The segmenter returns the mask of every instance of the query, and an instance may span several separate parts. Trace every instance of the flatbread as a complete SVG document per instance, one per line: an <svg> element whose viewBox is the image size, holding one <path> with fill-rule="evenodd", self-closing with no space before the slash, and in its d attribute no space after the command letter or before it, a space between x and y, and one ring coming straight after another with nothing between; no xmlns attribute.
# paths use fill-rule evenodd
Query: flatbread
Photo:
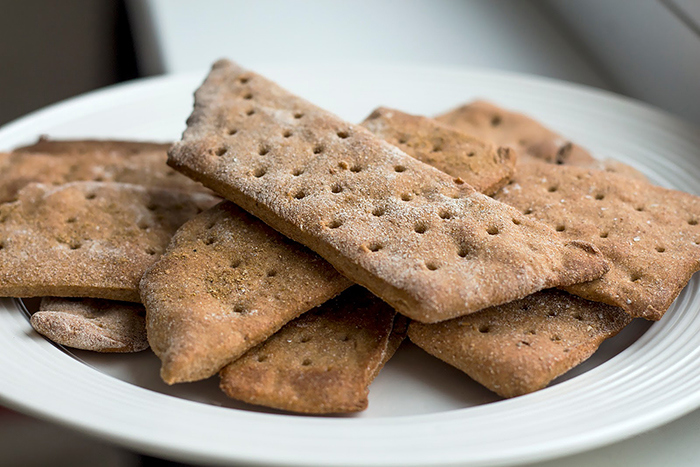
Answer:
<svg viewBox="0 0 700 467"><path fill-rule="evenodd" d="M337 413L363 411L368 405L369 385L396 350L405 335L405 319L396 317L394 310L367 291L359 287L354 287L333 300L289 323L268 340L222 370L220 386L228 396L253 404L302 413Z"/></svg>
<svg viewBox="0 0 700 467"><path fill-rule="evenodd" d="M12 297L35 297L56 296L101 298L139 302L138 283L146 269L157 260L177 228L188 219L215 203L215 198L205 194L142 187L137 185L89 182L74 182L59 186L32 184L19 191L17 201L0 205L0 295Z"/></svg>
<svg viewBox="0 0 700 467"><path fill-rule="evenodd" d="M170 384L207 378L277 331L282 326L302 313L329 300L352 284L326 262L312 252L288 239L229 202L222 202L183 225L174 237L166 253L144 276L141 282L141 296L148 313L148 338L153 350L162 361L161 378Z"/></svg>
<svg viewBox="0 0 700 467"><path fill-rule="evenodd" d="M224 60L217 62L195 97L195 107L182 141L170 148L168 164L196 179L263 220L278 231L312 249L350 279L368 288L404 315L423 322L436 322L520 298L544 288L592 280L607 271L607 264L596 249L586 242L561 242L551 229L528 219L520 213L481 194L463 182L422 163L377 138L363 128L345 122L231 62Z"/></svg>
<svg viewBox="0 0 700 467"><path fill-rule="evenodd" d="M611 263L610 271L598 280L564 287L567 291L587 299L606 303L622 308L632 316L655 320L660 319L700 265L700 197L686 193L655 186L647 182L612 173L568 166L556 166L539 162L519 165L515 179L494 197L515 207L528 217L546 223L557 230L562 239L586 241L595 244Z"/></svg>
<svg viewBox="0 0 700 467"><path fill-rule="evenodd" d="M515 173L516 155L513 149L496 145L453 129L429 118L407 114L398 110L381 107L373 112L362 124L369 131L413 157L467 183L483 194L491 195L508 182Z"/></svg>
<svg viewBox="0 0 700 467"><path fill-rule="evenodd" d="M547 290L507 304L487 309L464 317L429 325L414 322L409 325L409 338L417 345L438 358L458 368L489 389L504 397L513 397L529 393L545 387L554 379L589 358L604 340L615 335L631 321L630 317L619 308L578 298L563 291Z"/></svg>
<svg viewBox="0 0 700 467"><path fill-rule="evenodd" d="M46 297L42 299L39 311L33 314L30 321L35 330L54 342L69 347L85 350L108 353L129 353L142 351L148 348L145 321L145 309L141 305L118 301L94 299Z"/></svg>
<svg viewBox="0 0 700 467"><path fill-rule="evenodd" d="M497 106L489 102L477 100L436 117L439 122L472 135L499 145L509 146L518 150L522 156L530 156L551 163L562 165L571 165L607 171L646 181L646 176L637 169L621 162L610 159L600 160L593 157L586 149L564 138L530 117Z"/></svg>
<svg viewBox="0 0 700 467"><path fill-rule="evenodd" d="M211 193L208 189L166 166L168 144L143 143L120 141L78 141L70 140L60 141L40 140L37 144L15 150L13 153L0 153L0 203L15 200L19 190L30 183L42 183L50 185L58 185L75 181L87 181L128 183L161 188Z"/></svg>

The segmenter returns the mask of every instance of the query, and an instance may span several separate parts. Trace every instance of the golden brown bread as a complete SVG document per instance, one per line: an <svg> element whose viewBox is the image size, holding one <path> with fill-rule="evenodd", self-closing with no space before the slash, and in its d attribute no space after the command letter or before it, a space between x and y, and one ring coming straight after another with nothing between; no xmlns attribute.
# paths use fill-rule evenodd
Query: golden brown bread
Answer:
<svg viewBox="0 0 700 467"><path fill-rule="evenodd" d="M515 151L507 147L501 147L449 127L429 118L411 115L394 109L379 107L361 124L374 134L413 157L467 183L483 194L491 195L508 182L515 172L516 156Z"/></svg>
<svg viewBox="0 0 700 467"><path fill-rule="evenodd" d="M290 411L308 413L338 413L364 410L368 403L369 385L396 350L405 335L405 318L397 316L393 309L361 287L355 286L336 298L292 321L261 345L221 370L221 388L229 396L246 402Z"/></svg>
<svg viewBox="0 0 700 467"><path fill-rule="evenodd" d="M87 182L75 182L58 186L31 184L19 191L17 201L0 205L0 295L14 297L33 297L56 296L101 298L139 302L138 283L147 267L154 263L165 249L171 237L179 226L198 212L209 207L216 202L216 198L205 194L152 188L126 184Z"/></svg>
<svg viewBox="0 0 700 467"><path fill-rule="evenodd" d="M491 308L460 318L434 324L411 323L409 327L409 338L417 345L438 358L458 368L480 383L503 397L519 396L545 387L555 378L587 359L605 339L612 337L631 321L630 317L619 308L585 300L562 291L546 290L507 304Z"/></svg>
<svg viewBox="0 0 700 467"><path fill-rule="evenodd" d="M282 233L316 251L346 276L366 287L407 316L426 322L436 322L522 297L543 288L581 282L601 276L608 268L598 251L586 242L561 242L554 231L477 192L468 185L414 159L370 134L366 129L345 122L282 89L271 82L228 61L218 61L195 97L195 108L182 141L172 146L168 163L176 169L200 181L253 214Z"/></svg>

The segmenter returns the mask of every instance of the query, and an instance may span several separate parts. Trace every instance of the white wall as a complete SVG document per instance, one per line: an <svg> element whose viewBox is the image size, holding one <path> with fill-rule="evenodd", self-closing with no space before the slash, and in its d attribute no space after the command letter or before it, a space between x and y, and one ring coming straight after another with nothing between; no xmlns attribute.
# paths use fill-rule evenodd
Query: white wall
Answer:
<svg viewBox="0 0 700 467"><path fill-rule="evenodd" d="M129 4L137 25L136 40L143 52L141 59L151 73L180 71L207 68L215 59L226 56L249 66L262 62L324 62L353 60L358 62L411 63L432 66L484 67L538 74L608 88L607 84L583 58L578 55L567 40L529 0L365 0L343 1L315 0L132 0Z"/></svg>

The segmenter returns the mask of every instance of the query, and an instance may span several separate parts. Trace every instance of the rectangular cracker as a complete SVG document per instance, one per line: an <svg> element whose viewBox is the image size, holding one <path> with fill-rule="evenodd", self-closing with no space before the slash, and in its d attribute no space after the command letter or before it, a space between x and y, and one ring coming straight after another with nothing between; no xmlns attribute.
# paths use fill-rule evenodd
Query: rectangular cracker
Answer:
<svg viewBox="0 0 700 467"><path fill-rule="evenodd" d="M361 124L374 134L413 157L465 182L486 195L491 195L508 182L515 172L516 156L514 150L485 141L449 127L429 118L407 114L397 110L379 107Z"/></svg>
<svg viewBox="0 0 700 467"><path fill-rule="evenodd" d="M473 379L503 397L513 397L529 393L546 387L551 381L590 357L604 340L614 336L630 322L631 318L619 308L578 298L563 291L547 290L507 304L491 308L463 317L435 324L410 323L408 334L411 341L432 355L465 372Z"/></svg>
<svg viewBox="0 0 700 467"><path fill-rule="evenodd" d="M362 128L348 123L287 92L271 82L228 61L218 61L195 96L195 107L182 141L170 148L168 164L215 190L287 236L317 252L347 277L371 290L403 314L419 321L436 322L520 298L540 289L590 280L606 272L607 264L589 243L560 241L550 228L526 218L520 213L481 194L468 185L412 158Z"/></svg>
<svg viewBox="0 0 700 467"><path fill-rule="evenodd" d="M397 316L392 308L361 287L353 287L333 300L291 322L261 345L253 349L221 371L220 387L230 397L250 403L289 411L307 413L339 413L365 410L368 404L369 385L396 350L405 336L405 319Z"/></svg>
<svg viewBox="0 0 700 467"><path fill-rule="evenodd" d="M41 301L39 310L31 316L31 325L38 332L54 342L68 347L104 353L129 353L142 351L149 347L146 332L144 307L138 304L101 299L45 297Z"/></svg>
<svg viewBox="0 0 700 467"><path fill-rule="evenodd" d="M11 153L0 153L0 203L14 200L19 190L30 183L43 183L49 185L58 185L75 181L88 181L130 183L154 187L211 193L208 189L166 166L168 144L142 143L123 141L61 141L41 140L34 145L18 149Z"/></svg>
<svg viewBox="0 0 700 467"><path fill-rule="evenodd" d="M271 335L286 323L310 309L327 301L352 284L329 264L309 250L283 236L230 202L223 202L185 223L174 236L168 250L141 280L141 298L148 312L148 336L152 349L162 361L161 378L170 384L207 378Z"/></svg>
<svg viewBox="0 0 700 467"><path fill-rule="evenodd" d="M216 198L205 194L159 189L126 184L87 182L74 182L56 187L39 184L28 185L19 192L17 201L0 205L0 296L19 297L33 297L56 296L101 298L139 302L138 283L147 267L156 261L179 226L198 212L207 208L216 202Z"/></svg>
<svg viewBox="0 0 700 467"><path fill-rule="evenodd" d="M655 320L660 319L695 271L700 268L700 197L656 186L646 182L611 173L569 166L558 166L535 161L519 165L515 178L494 197L515 207L528 217L545 223L556 229L562 239L586 241L595 244L610 262L610 271L598 280L564 287L567 291L590 300L599 301L622 308L632 316Z"/></svg>
<svg viewBox="0 0 700 467"><path fill-rule="evenodd" d="M524 153L550 163L584 165L595 163L596 159L585 149L565 139L528 116L501 108L487 101L478 100L461 106L446 113L435 117L438 121L467 133L499 145L515 147Z"/></svg>
<svg viewBox="0 0 700 467"><path fill-rule="evenodd" d="M528 116L501 108L489 102L477 100L436 117L436 120L446 125L499 145L514 147L520 152L521 158L528 156L560 165L572 165L618 173L636 179L646 180L645 176L635 168L621 162L609 159L601 161L596 159L584 148L569 141Z"/></svg>

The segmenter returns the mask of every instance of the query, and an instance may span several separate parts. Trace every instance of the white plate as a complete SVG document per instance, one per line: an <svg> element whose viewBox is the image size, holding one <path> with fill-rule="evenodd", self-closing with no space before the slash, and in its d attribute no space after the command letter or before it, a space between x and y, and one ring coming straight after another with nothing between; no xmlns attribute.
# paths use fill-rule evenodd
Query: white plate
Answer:
<svg viewBox="0 0 700 467"><path fill-rule="evenodd" d="M547 389L503 402L454 369L433 359L409 344L402 347L371 387L369 411L356 416L336 417L295 416L257 409L225 399L217 390L217 379L169 387L158 380L158 360L149 352L133 355L93 355L87 352L67 352L34 333L15 299L0 299L0 395L3 403L38 416L51 419L149 454L198 463L246 462L267 465L496 465L522 463L575 453L631 436L681 416L700 405L700 355L699 280L694 278L662 321L652 324L636 323L605 344L591 360ZM657 183L696 193L700 186L700 138L695 128L648 107L608 93L544 79L492 72L374 66L318 66L262 66L257 69L306 98L352 121L359 121L378 105L392 106L414 113L433 114L475 97L485 97L510 108L523 110L590 149L599 157L614 157L638 167ZM178 138L191 107L191 94L205 74L149 79L92 93L32 114L0 130L0 150L31 142L43 132L55 137L99 137L171 140Z"/></svg>

